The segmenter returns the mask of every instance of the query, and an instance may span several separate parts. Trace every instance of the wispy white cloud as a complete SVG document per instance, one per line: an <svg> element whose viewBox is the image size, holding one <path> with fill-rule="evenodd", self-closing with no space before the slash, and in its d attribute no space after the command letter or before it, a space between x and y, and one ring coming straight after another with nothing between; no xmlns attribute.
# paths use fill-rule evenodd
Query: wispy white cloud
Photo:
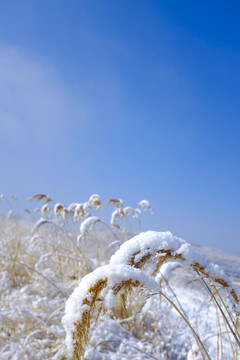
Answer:
<svg viewBox="0 0 240 360"><path fill-rule="evenodd" d="M56 70L52 65L39 59L15 47L4 45L0 45L0 129L1 137L7 137L12 141L16 141L20 143L28 142L32 142L51 141L58 136L64 133L69 123L70 116L75 114L73 108L77 109L77 106L73 104L67 89Z"/></svg>

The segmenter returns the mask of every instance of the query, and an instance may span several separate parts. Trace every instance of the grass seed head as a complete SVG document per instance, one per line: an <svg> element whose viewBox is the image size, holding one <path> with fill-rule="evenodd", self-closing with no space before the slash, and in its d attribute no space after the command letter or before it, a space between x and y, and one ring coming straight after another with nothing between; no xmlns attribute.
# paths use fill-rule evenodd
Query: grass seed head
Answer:
<svg viewBox="0 0 240 360"><path fill-rule="evenodd" d="M100 196L96 194L92 194L94 195L91 195L88 202L89 202L89 204L94 206L98 209L101 205L102 204L101 201Z"/></svg>
<svg viewBox="0 0 240 360"><path fill-rule="evenodd" d="M118 207L123 208L123 203L121 199L110 199L104 204L106 205L110 204L115 207L120 208Z"/></svg>

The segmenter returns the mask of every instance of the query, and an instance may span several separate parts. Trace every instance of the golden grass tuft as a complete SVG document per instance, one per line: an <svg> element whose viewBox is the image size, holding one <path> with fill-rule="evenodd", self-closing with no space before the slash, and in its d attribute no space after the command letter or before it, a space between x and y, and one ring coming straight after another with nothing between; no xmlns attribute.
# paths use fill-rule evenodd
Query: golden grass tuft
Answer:
<svg viewBox="0 0 240 360"><path fill-rule="evenodd" d="M97 283L90 287L88 291L91 295L91 299L87 298L88 297L84 298L82 302L82 306L86 304L89 308L83 312L82 316L81 321L77 321L75 324L76 331L72 334L74 347L73 360L77 360L84 356L84 347L88 341L88 337L90 326L91 315L93 311L96 307L96 302L97 298L100 293L107 285L107 278L105 279L100 279ZM101 307L100 310L101 312Z"/></svg>
<svg viewBox="0 0 240 360"><path fill-rule="evenodd" d="M107 311L104 307L104 299L100 295L101 291L108 286L108 291L111 290L115 296L120 293L120 299L122 307L126 310L126 295L132 292L136 287L139 291L139 294L142 294L146 289L147 291L146 285L139 280L130 278L116 283L109 288L108 281L108 277L99 280L88 289L86 295L82 301L81 306L83 307L87 306L87 308L82 312L80 321L74 322L75 330L72 334L73 346L74 348L73 353L72 360L81 360L84 356L84 347L87 346L91 320L97 321L102 311Z"/></svg>

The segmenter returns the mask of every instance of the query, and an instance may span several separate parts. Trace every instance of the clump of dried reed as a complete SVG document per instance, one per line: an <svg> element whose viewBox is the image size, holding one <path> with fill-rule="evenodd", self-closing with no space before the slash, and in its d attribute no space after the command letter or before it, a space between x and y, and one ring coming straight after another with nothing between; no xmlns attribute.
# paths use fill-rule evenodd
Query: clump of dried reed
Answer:
<svg viewBox="0 0 240 360"><path fill-rule="evenodd" d="M239 310L239 295L229 280L218 267L207 262L188 245L183 241L166 233L160 242L144 240L146 233L140 236L138 241L133 239L126 241L129 237L131 222L139 224L141 210L152 211L149 202L143 199L136 208L124 206L122 200L113 198L104 203L96 193L83 203L73 203L67 206L59 202L55 203L47 194L37 194L28 200L40 204L40 219L36 221L36 214L25 208L26 221L19 220L13 216L11 200L16 200L15 195L9 199L10 211L8 218L0 218L0 238L2 249L0 267L1 271L2 297L0 304L4 314L0 331L0 356L14 356L18 351L18 358L30 358L34 352L34 359L51 358L55 360L65 359L68 355L64 353L64 335L61 322L65 302L78 283L78 278L83 278L87 273L91 277L97 267L107 263L116 248L121 247L111 259L110 263L98 277L82 291L82 285L77 287L85 298L78 298L73 307L74 312L79 315L75 319L69 332L76 359L81 358L92 329L91 324L102 316L101 321L107 314L113 319L120 318L119 324L126 324L127 329L130 321L135 325L135 334L137 322L139 339L148 328L148 338L152 342L153 334L162 341L164 333L158 327L163 324L156 323L153 327L154 315L147 317L144 312L145 326L141 320L128 320L133 318L131 309L141 309L141 304L145 305L145 297L141 295L144 289L146 295L153 295L141 280L144 274L156 279L163 264L171 261L181 265L179 272L184 268L190 273L196 274L197 283L202 283L209 293L210 303L206 300L206 308L213 302L217 313L222 314L223 320L219 319L219 327L217 331L218 353L213 359L230 359L228 355L224 358L222 349L227 335L232 353L231 360L239 358L238 312L233 312L225 295L229 294L236 306L235 311ZM159 312L161 312L164 298L171 308L175 309L191 330L198 345L197 350L202 359L209 356L206 344L198 338L198 329L190 324L188 317L177 301L177 297L164 292L170 285L161 283L161 288L153 290L158 294L148 299L146 305L153 299L159 300ZM118 265L127 267L129 276L124 279L120 277L116 280L116 269ZM167 337L158 354L171 344ZM141 273L141 278L136 278L136 271ZM106 211L112 221L107 222ZM116 268L109 275L109 267ZM138 305L138 297L144 300ZM144 358L151 355L141 354ZM0 200L5 198L0 193ZM116 296L115 306L112 301ZM167 321L169 325L170 313ZM130 289L133 295L129 296Z"/></svg>
<svg viewBox="0 0 240 360"><path fill-rule="evenodd" d="M160 290L158 283L138 269L125 265L117 265L115 266L107 265L97 269L83 278L79 286L75 290L66 303L65 314L63 318L63 323L67 336L67 344L69 352L74 360L80 360L84 355L84 348L88 341L89 330L91 321L97 320L101 312L113 307L115 302L115 298L117 294L121 294L121 300L126 307L126 295L136 288L141 294L144 290L149 294Z"/></svg>

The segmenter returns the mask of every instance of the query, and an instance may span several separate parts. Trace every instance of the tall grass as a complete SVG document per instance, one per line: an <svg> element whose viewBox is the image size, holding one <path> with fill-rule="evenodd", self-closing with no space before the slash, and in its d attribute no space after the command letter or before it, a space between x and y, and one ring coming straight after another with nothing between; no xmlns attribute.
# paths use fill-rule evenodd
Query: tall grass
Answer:
<svg viewBox="0 0 240 360"><path fill-rule="evenodd" d="M73 360L79 360L84 355L83 346L87 341L90 324L92 306L97 299L103 303L105 298L110 295L104 291L101 297L102 285L105 289L110 274L111 279L115 274L111 266L123 264L128 267L128 279L123 278L120 282L122 285L118 287L119 277L115 275L116 281L112 283L110 290L115 296L127 284L126 288L129 292L131 286L135 286L132 269L138 269L139 273L139 278L145 279L145 274L142 269L149 273L147 263L154 258L155 262L151 261L151 268L150 272L152 276L156 275L161 265L167 260L178 261L190 271L196 272L198 279L203 281L210 293L222 315L227 327L236 343L236 349L240 347L239 334L237 327L238 318L235 319L227 307L219 290L217 290L216 285L221 285L221 289L227 291L237 306L239 303L239 296L229 280L223 273L221 269L214 265L205 261L191 246L180 239L173 237L171 233L166 233L147 232L139 235L124 243L118 251L112 256L109 266L105 266L104 269L99 268L103 278L95 280L95 272L86 276L81 282L78 289L72 294L67 303L66 308L66 313L63 320L67 334L67 343L69 348L69 352L73 354ZM199 345L199 349L203 357L209 360L210 356L203 342L183 312L180 306L175 304L170 298L159 289L158 293L164 297L185 322L193 334ZM126 308L126 294L122 291L122 306ZM93 296L94 302L88 300L90 305L85 311L86 300ZM239 350L232 351L234 359ZM232 349L232 341L229 335L229 343ZM76 313L81 316L76 322ZM88 280L90 287L85 287ZM220 299L221 304L217 301L216 296ZM83 300L81 298L86 291ZM87 316L87 326L85 322ZM117 289L116 293L113 289Z"/></svg>
<svg viewBox="0 0 240 360"><path fill-rule="evenodd" d="M43 194L37 194L30 198L30 205L34 203L38 205L38 213L25 208L26 219L17 219L14 209L15 197L1 200L7 202L10 210L9 215L0 217L0 237L1 247L0 262L1 306L0 329L0 358L4 360L16 359L45 359L62 360L71 358L102 359L152 358L157 359L239 359L239 294L225 274L216 266L206 261L186 243L167 232L163 233L147 232L131 239L140 229L141 212L145 210L152 212L149 202L144 199L135 207L124 206L122 199L110 199L104 202L96 193L83 203L73 203L68 206L52 200L50 196ZM62 316L64 327L61 322Z"/></svg>

